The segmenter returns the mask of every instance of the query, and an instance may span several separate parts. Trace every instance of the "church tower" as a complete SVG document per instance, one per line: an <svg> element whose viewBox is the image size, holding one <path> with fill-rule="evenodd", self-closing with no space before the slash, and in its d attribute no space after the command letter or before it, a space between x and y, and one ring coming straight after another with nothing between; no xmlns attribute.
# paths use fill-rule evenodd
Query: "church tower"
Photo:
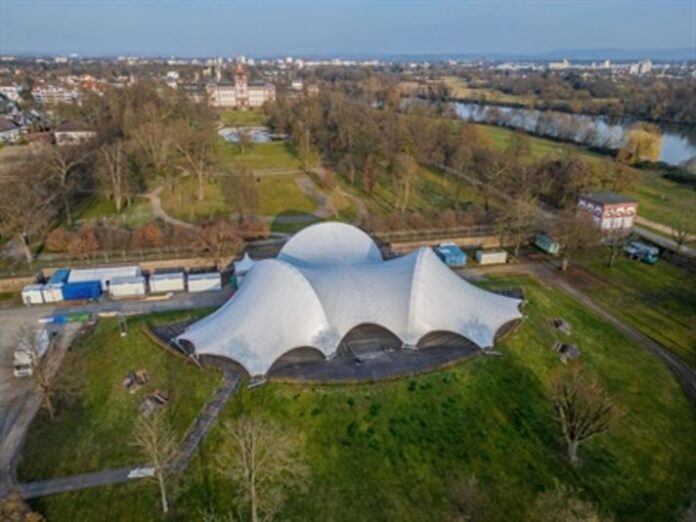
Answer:
<svg viewBox="0 0 696 522"><path fill-rule="evenodd" d="M237 63L234 74L235 82L236 105L240 108L246 108L249 106L248 89L248 82L246 72L242 63Z"/></svg>

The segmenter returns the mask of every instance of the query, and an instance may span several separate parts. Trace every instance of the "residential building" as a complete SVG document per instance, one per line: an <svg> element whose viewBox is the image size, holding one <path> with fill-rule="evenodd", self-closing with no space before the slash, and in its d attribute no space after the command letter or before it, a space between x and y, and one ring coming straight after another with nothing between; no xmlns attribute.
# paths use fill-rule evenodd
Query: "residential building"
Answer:
<svg viewBox="0 0 696 522"><path fill-rule="evenodd" d="M0 144L14 143L18 142L21 138L22 135L20 126L17 123L10 119L0 117Z"/></svg>
<svg viewBox="0 0 696 522"><path fill-rule="evenodd" d="M634 223L637 212L638 204L636 200L616 193L587 193L579 196L578 201L578 209L587 212L591 214L594 222L602 231L621 230L628 232L633 228Z"/></svg>
<svg viewBox="0 0 696 522"><path fill-rule="evenodd" d="M76 122L67 122L57 127L53 133L55 142L57 146L77 145L85 143L96 138L97 132L83 124Z"/></svg>

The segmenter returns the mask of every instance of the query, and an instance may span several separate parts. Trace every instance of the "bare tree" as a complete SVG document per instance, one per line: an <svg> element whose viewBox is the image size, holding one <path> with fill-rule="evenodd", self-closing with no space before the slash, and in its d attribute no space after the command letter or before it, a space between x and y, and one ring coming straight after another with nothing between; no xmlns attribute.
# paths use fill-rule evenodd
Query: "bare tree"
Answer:
<svg viewBox="0 0 696 522"><path fill-rule="evenodd" d="M51 146L47 149L45 157L44 167L48 175L55 179L63 204L66 220L69 225L72 224L71 203L71 198L76 187L79 170L86 163L88 155L87 151L83 147L77 146Z"/></svg>
<svg viewBox="0 0 696 522"><path fill-rule="evenodd" d="M252 170L243 164L236 164L220 181L223 194L230 207L237 213L240 223L244 218L258 215L260 203L259 180L255 177Z"/></svg>
<svg viewBox="0 0 696 522"><path fill-rule="evenodd" d="M575 208L568 208L564 210L556 220L553 226L552 236L560 246L561 270L565 272L571 259L584 249L597 245L601 237L601 233L598 227L594 223L590 214L583 212L577 212Z"/></svg>
<svg viewBox="0 0 696 522"><path fill-rule="evenodd" d="M241 127L236 127L237 136L238 140L238 145L240 154L244 154L248 149L252 147L253 141L251 134L247 128Z"/></svg>
<svg viewBox="0 0 696 522"><path fill-rule="evenodd" d="M396 157L392 166L398 183L400 186L401 197L397 207L401 212L405 212L409 204L413 186L416 180L418 168L417 162L411 155L404 153L399 153Z"/></svg>
<svg viewBox="0 0 696 522"><path fill-rule="evenodd" d="M55 385L57 381L48 367L48 351L50 350L51 342L45 329L41 329L34 327L21 327L17 333L16 344L18 352L23 352L26 356L26 362L31 365L31 376L35 386L42 393L42 406L48 414L52 421L55 417L54 396L57 390Z"/></svg>
<svg viewBox="0 0 696 522"><path fill-rule="evenodd" d="M674 209L674 212L669 221L669 225L671 228L671 235L677 246L677 252L681 251L684 245L696 236L696 211L693 205L681 205Z"/></svg>
<svg viewBox="0 0 696 522"><path fill-rule="evenodd" d="M168 490L167 486L172 470L171 464L178 452L177 438L169 426L167 421L165 412L159 411L146 416L141 415L136 424L132 436L131 444L141 451L144 458L148 459L148 464L153 470L153 478L158 484L160 495L161 509L164 514L168 513L169 507Z"/></svg>
<svg viewBox="0 0 696 522"><path fill-rule="evenodd" d="M603 234L602 243L606 246L608 251L607 262L607 267L609 268L613 267L624 248L629 242L630 238L629 233L624 229L610 229Z"/></svg>
<svg viewBox="0 0 696 522"><path fill-rule="evenodd" d="M301 487L308 474L308 470L302 459L302 451L301 440L287 428L264 418L244 416L232 422L227 422L224 426L225 451L221 452L219 471L231 481L244 500L248 503L252 522L271 519L283 504L287 490L292 486Z"/></svg>
<svg viewBox="0 0 696 522"><path fill-rule="evenodd" d="M509 240L514 246L514 255L518 257L521 244L532 232L535 226L537 219L537 213L536 200L527 194L523 194L515 199L503 209L500 217L498 223L503 239Z"/></svg>
<svg viewBox="0 0 696 522"><path fill-rule="evenodd" d="M562 484L556 483L554 488L546 491L537 497L532 508L530 520L537 522L600 522L604 519L599 516L594 506L590 503L579 498L573 489L563 486Z"/></svg>
<svg viewBox="0 0 696 522"><path fill-rule="evenodd" d="M610 398L597 380L583 375L580 366L575 365L568 370L564 368L553 375L551 381L552 397L567 447L567 454L569 461L574 466L577 462L577 449L580 444L596 436L609 430L617 414L616 410Z"/></svg>
<svg viewBox="0 0 696 522"><path fill-rule="evenodd" d="M98 175L107 193L113 201L117 212L120 213L124 207L124 203L129 199L134 188L134 175L129 163L126 152L124 142L119 139L113 142L104 144L99 148L99 161Z"/></svg>
<svg viewBox="0 0 696 522"><path fill-rule="evenodd" d="M180 124L177 130L178 139L176 148L180 156L180 167L184 172L192 174L196 177L198 187L197 192L197 199L202 202L205 198L204 185L215 162L214 151L215 136L206 121L191 122L185 121Z"/></svg>
<svg viewBox="0 0 696 522"><path fill-rule="evenodd" d="M12 491L4 497L0 499L0 520L7 522L44 522L45 518L38 513L32 511L29 505L23 499L21 495L18 491Z"/></svg>
<svg viewBox="0 0 696 522"><path fill-rule="evenodd" d="M243 243L236 227L224 220L220 219L203 224L198 235L199 240L204 250L213 258L218 270L223 270L222 258L225 253L228 255L236 255L241 249Z"/></svg>
<svg viewBox="0 0 696 522"><path fill-rule="evenodd" d="M451 517L448 519L452 522L475 522L484 518L488 508L489 501L481 491L475 475L473 475L465 482L458 481L450 488L449 493L451 508Z"/></svg>
<svg viewBox="0 0 696 522"><path fill-rule="evenodd" d="M57 195L51 182L43 178L41 172L34 167L30 159L8 174L0 182L0 234L14 237L22 251L28 264L32 265L34 258L29 242L35 237L46 233L51 223L58 213Z"/></svg>

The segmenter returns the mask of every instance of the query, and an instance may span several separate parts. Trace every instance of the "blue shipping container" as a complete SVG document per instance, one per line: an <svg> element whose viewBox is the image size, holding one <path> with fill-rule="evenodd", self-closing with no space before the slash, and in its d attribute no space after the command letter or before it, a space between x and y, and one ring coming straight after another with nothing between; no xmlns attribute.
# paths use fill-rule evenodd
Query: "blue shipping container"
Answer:
<svg viewBox="0 0 696 522"><path fill-rule="evenodd" d="M59 269L54 272L48 280L48 284L58 284L67 282L70 273L70 269Z"/></svg>
<svg viewBox="0 0 696 522"><path fill-rule="evenodd" d="M451 267L462 267L466 265L467 261L467 256L459 247L453 244L443 244L436 247L436 253L444 263Z"/></svg>
<svg viewBox="0 0 696 522"><path fill-rule="evenodd" d="M73 300L92 300L97 299L102 295L101 282L99 281L82 281L84 282L63 283L62 290L63 297L65 301Z"/></svg>

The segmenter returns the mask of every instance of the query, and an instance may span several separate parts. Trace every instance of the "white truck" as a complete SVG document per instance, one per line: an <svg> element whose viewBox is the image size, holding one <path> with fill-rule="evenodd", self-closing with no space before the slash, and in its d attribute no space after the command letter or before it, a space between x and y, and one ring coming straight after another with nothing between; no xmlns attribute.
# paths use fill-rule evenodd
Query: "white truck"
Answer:
<svg viewBox="0 0 696 522"><path fill-rule="evenodd" d="M33 375L35 364L47 353L50 343L49 333L46 328L40 328L34 333L35 337L33 341L24 337L19 342L14 353L14 367L13 374L17 378L29 377Z"/></svg>

